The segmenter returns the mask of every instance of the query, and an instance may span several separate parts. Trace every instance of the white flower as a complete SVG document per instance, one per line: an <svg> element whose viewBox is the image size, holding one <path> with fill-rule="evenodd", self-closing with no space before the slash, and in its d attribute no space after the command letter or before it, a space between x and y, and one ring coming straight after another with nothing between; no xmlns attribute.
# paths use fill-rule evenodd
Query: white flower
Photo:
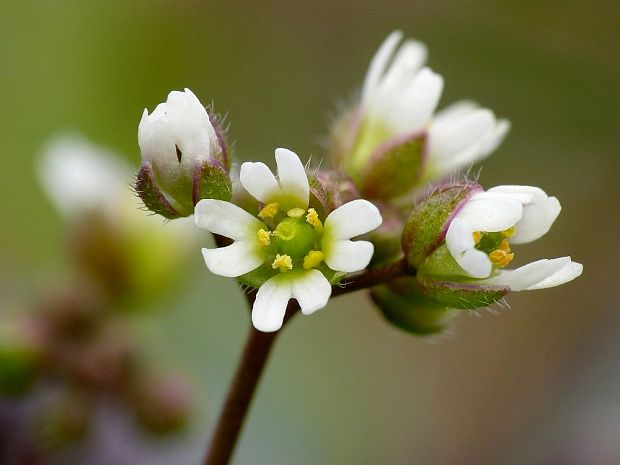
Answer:
<svg viewBox="0 0 620 465"><path fill-rule="evenodd" d="M95 210L110 215L117 209L123 197L127 192L132 170L118 155L108 150L95 146L83 137L72 134L56 136L47 143L37 168L39 177L46 192L57 208L64 216L73 217Z"/></svg>
<svg viewBox="0 0 620 465"><path fill-rule="evenodd" d="M509 286L514 291L537 289L556 286L572 280L581 274L583 268L581 264L571 261L570 257L540 260L513 270L502 270L514 257L509 244L520 244L534 241L547 233L562 209L556 197L548 197L546 193L537 187L525 186L499 186L473 195L455 215L448 227L445 240L447 248L454 259L467 275L476 279L476 284L501 285Z"/></svg>
<svg viewBox="0 0 620 465"><path fill-rule="evenodd" d="M509 128L508 120L498 120L490 110L477 107L474 103L467 101L459 102L448 107L433 116L443 88L443 78L424 65L428 53L423 43L408 39L398 48L403 33L395 31L387 37L371 61L364 83L361 96L362 130L372 133L371 140L380 143L391 137L420 133L427 133L427 161L425 178L442 176L455 169L469 165L487 156L501 143ZM371 153L357 152L357 163L362 163ZM376 140L376 134L383 135L383 140Z"/></svg>
<svg viewBox="0 0 620 465"><path fill-rule="evenodd" d="M290 150L279 148L274 152L278 169L278 178L264 163L243 163L240 172L240 181L244 189L263 205L257 217L229 202L210 199L201 200L196 206L194 219L197 226L234 240L233 245L215 249L203 249L204 258L209 271L223 276L239 277L260 267L269 277L259 288L252 311L252 322L257 329L268 332L278 330L282 325L288 301L292 298L297 300L304 314L310 314L324 307L331 294L331 284L325 274L332 275L336 272L350 273L362 270L368 265L374 250L373 245L366 241L351 241L350 239L373 230L381 224L381 215L374 205L364 200L355 200L343 205L329 214L323 224L314 208L309 208L310 189L305 169L298 156Z"/></svg>

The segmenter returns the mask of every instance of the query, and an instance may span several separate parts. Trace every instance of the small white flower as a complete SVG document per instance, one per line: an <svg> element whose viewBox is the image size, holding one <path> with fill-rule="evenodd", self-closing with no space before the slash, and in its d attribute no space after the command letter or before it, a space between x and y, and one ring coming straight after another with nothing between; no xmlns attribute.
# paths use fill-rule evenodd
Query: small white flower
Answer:
<svg viewBox="0 0 620 465"><path fill-rule="evenodd" d="M234 240L233 245L215 249L202 249L205 262L210 271L223 276L238 277L262 267L270 276L259 288L252 312L252 322L257 329L268 332L278 330L282 325L288 301L292 298L297 300L304 314L310 314L324 307L331 294L331 284L325 273L361 271L368 265L374 250L373 245L366 241L351 241L350 239L373 230L381 224L381 215L374 205L364 200L355 200L343 205L329 214L323 223L314 209L309 207L310 188L305 170L298 156L290 150L279 148L274 152L278 169L278 177L263 163L243 163L240 172L240 181L244 189L263 205L257 217L229 202L210 199L201 200L196 206L194 219L197 226Z"/></svg>
<svg viewBox="0 0 620 465"><path fill-rule="evenodd" d="M383 140L377 141L373 135L374 142L382 142L392 137L418 133L427 133L427 161L425 178L442 176L455 169L475 163L490 154L501 143L509 128L508 120L498 120L490 110L477 107L475 103L467 101L459 102L448 107L433 116L443 89L443 78L424 65L428 53L423 43L408 39L398 48L403 33L395 31L387 37L371 61L364 83L361 96L362 126L366 125L365 131L383 135ZM357 153L358 164L365 160L370 153Z"/></svg>
<svg viewBox="0 0 620 465"><path fill-rule="evenodd" d="M132 170L118 155L108 150L95 146L83 137L73 134L66 134L55 137L46 144L37 169L40 180L46 192L57 208L64 216L73 217L97 210L102 213L109 215L114 213L127 192Z"/></svg>
<svg viewBox="0 0 620 465"><path fill-rule="evenodd" d="M547 233L562 209L556 197L548 197L544 191L536 187L526 186L499 186L473 195L455 215L448 227L445 240L447 248L460 267L472 278L479 278L474 282L481 284L509 286L514 291L537 289L556 286L578 277L582 272L582 265L573 261L568 257L537 261L513 270L502 270L514 257L509 244L520 244L534 241Z"/></svg>

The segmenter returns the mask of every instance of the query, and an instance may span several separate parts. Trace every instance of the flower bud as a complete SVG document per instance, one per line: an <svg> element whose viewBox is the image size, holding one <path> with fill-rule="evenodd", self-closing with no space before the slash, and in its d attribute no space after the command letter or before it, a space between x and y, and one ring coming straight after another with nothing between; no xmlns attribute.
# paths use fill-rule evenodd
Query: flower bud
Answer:
<svg viewBox="0 0 620 465"><path fill-rule="evenodd" d="M189 385L185 380L175 375L166 375L162 376L149 376L141 382L135 393L135 397L132 401L139 424L146 430L155 434L167 434L175 432L184 427L189 419L191 407L191 394Z"/></svg>
<svg viewBox="0 0 620 465"><path fill-rule="evenodd" d="M383 315L389 322L406 331L421 336L438 334L445 330L455 315L455 312L417 292L415 278L405 277L397 280L387 285L383 285L373 288L370 293L372 299Z"/></svg>
<svg viewBox="0 0 620 465"><path fill-rule="evenodd" d="M384 222L376 229L368 234L368 239L374 246L374 253L370 265L371 268L385 266L395 262L401 258L403 254L401 246L401 237L406 217L400 209L388 203L376 203L375 204L379 209Z"/></svg>
<svg viewBox="0 0 620 465"><path fill-rule="evenodd" d="M151 114L145 108L138 130L138 138L142 157L142 166L137 175L136 190L148 209L167 218L176 218L193 214L194 206L199 200L206 198L229 200L232 194L231 184L228 174L230 166L229 155L223 132L218 122L209 115L198 99L188 88L183 92L171 91L166 102L159 104Z"/></svg>
<svg viewBox="0 0 620 465"><path fill-rule="evenodd" d="M30 321L22 320L5 322L0 329L0 396L18 397L25 394L31 387L36 379L39 372L41 355L41 346L37 329L33 328Z"/></svg>

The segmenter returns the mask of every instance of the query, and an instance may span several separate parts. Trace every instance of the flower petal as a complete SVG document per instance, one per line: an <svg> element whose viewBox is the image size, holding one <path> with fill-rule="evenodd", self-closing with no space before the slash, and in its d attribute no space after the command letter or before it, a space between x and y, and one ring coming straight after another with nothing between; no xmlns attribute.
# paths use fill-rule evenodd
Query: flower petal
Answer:
<svg viewBox="0 0 620 465"><path fill-rule="evenodd" d="M261 227L262 222L238 206L226 201L211 199L203 199L196 204L194 214L194 222L197 227L207 230L215 234L221 235L237 241L256 239L256 231Z"/></svg>
<svg viewBox="0 0 620 465"><path fill-rule="evenodd" d="M292 295L298 302L301 308L302 313L309 315L326 306L331 294L331 285L325 276L319 270L312 269L299 274L292 282Z"/></svg>
<svg viewBox="0 0 620 465"><path fill-rule="evenodd" d="M257 268L263 263L263 259L259 255L255 241L237 241L230 245L225 247L210 249L203 248L202 251L206 265L212 273L227 277L237 277L247 273Z"/></svg>
<svg viewBox="0 0 620 465"><path fill-rule="evenodd" d="M583 265L579 263L571 261L558 271L552 275L536 284L527 288L526 290L534 290L553 287L569 282L581 275L583 270Z"/></svg>
<svg viewBox="0 0 620 465"><path fill-rule="evenodd" d="M280 193L280 187L275 177L269 168L263 162L246 162L242 164L240 171L240 180L242 185L248 193L261 202L269 202L272 198Z"/></svg>
<svg viewBox="0 0 620 465"><path fill-rule="evenodd" d="M475 248L475 242L473 236L474 231L470 223L459 218L454 218L450 224L446 236L446 245L452 256L455 260L471 277L482 278L488 277L492 270L492 263L485 253Z"/></svg>
<svg viewBox="0 0 620 465"><path fill-rule="evenodd" d="M535 289L549 278L551 278L565 267L570 265L571 261L570 257L564 257L553 259L543 259L528 264L514 270L501 270L498 275L492 277L478 282L479 284L502 285L509 286L512 291L518 291L525 290L529 288ZM562 277L561 274L558 278Z"/></svg>
<svg viewBox="0 0 620 465"><path fill-rule="evenodd" d="M293 196L296 200L300 202L297 206L305 209L308 205L309 199L309 183L305 169L299 157L293 151L283 148L279 148L275 150L275 156L278 169L278 177L282 196Z"/></svg>
<svg viewBox="0 0 620 465"><path fill-rule="evenodd" d="M428 68L424 68L415 75L415 77L404 94L400 93L393 102L389 118L391 124L395 127L398 132L406 132L415 131L423 127L429 122L436 107L442 92L443 86L443 78L439 75L433 72Z"/></svg>
<svg viewBox="0 0 620 465"><path fill-rule="evenodd" d="M329 214L325 221L325 235L331 240L349 239L373 230L380 226L382 222L382 217L377 207L368 201L362 199L358 199L349 202L341 206Z"/></svg>
<svg viewBox="0 0 620 465"><path fill-rule="evenodd" d="M497 186L486 191L493 193L520 194L527 194L531 196L533 200L524 204L524 209L522 219L516 224L516 232L511 241L516 244L531 242L541 237L548 232L554 222L557 218L561 210L560 202L554 197L548 197L546 193L541 189L531 186Z"/></svg>
<svg viewBox="0 0 620 465"><path fill-rule="evenodd" d="M493 232L502 231L515 225L522 217L523 211L522 202L517 198L513 198L509 196L495 197L481 194L475 194L463 207L455 216L465 221L471 225L473 231L480 231Z"/></svg>
<svg viewBox="0 0 620 465"><path fill-rule="evenodd" d="M273 277L266 281L258 290L252 310L252 320L254 327L260 331L267 332L271 332L279 330L282 326L288 302L292 295L291 279L282 274Z"/></svg>
<svg viewBox="0 0 620 465"><path fill-rule="evenodd" d="M374 248L373 244L367 241L358 241L338 240L332 242L326 247L327 243L323 245L324 260L328 267L335 271L354 272L362 270L368 266L374 252Z"/></svg>
<svg viewBox="0 0 620 465"><path fill-rule="evenodd" d="M385 71L392 55L403 35L401 31L393 31L384 41L372 59L365 77L362 93L362 100L365 104L375 91L381 78Z"/></svg>

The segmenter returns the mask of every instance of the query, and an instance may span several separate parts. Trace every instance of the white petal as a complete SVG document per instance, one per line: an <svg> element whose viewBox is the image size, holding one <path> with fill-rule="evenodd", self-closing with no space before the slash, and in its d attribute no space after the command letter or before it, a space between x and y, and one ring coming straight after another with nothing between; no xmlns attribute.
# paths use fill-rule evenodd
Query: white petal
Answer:
<svg viewBox="0 0 620 465"><path fill-rule="evenodd" d="M434 163L439 164L443 170L451 169L473 163L478 160L481 155L481 148L492 135L495 129L495 117L491 111L483 109L477 109L470 112L463 111L461 114L437 120L430 127L430 153Z"/></svg>
<svg viewBox="0 0 620 465"><path fill-rule="evenodd" d="M531 186L497 186L488 190L488 192L496 193L519 194L528 194L532 197L532 201L525 203L522 219L516 224L516 233L510 242L517 244L531 242L541 237L548 232L554 222L557 218L561 210L560 202L554 197L548 197L546 193L541 189Z"/></svg>
<svg viewBox="0 0 620 465"><path fill-rule="evenodd" d="M479 107L476 102L469 100L463 100L456 102L449 105L436 113L434 117L434 123L443 123L453 118L457 118L457 119L474 111Z"/></svg>
<svg viewBox="0 0 620 465"><path fill-rule="evenodd" d="M309 184L305 169L298 156L293 152L284 148L279 148L275 150L275 156L278 169L278 176L281 192L283 196L292 196L301 203L298 206L305 209L308 205L309 199Z"/></svg>
<svg viewBox="0 0 620 465"><path fill-rule="evenodd" d="M291 281L284 273L271 278L262 285L258 290L252 311L252 321L256 329L265 332L271 332L279 330L282 326L288 302L292 295Z"/></svg>
<svg viewBox="0 0 620 465"><path fill-rule="evenodd" d="M375 99L379 98L380 95L384 97L389 95L392 102L397 102L410 85L426 58L426 48L422 43L411 40L407 40L397 51L387 71L384 75L379 85L380 89Z"/></svg>
<svg viewBox="0 0 620 465"><path fill-rule="evenodd" d="M256 239L256 232L262 226L262 222L238 206L226 201L211 199L203 199L196 205L194 213L194 223L198 227L234 240L249 240Z"/></svg>
<svg viewBox="0 0 620 465"><path fill-rule="evenodd" d="M391 124L395 127L398 132L409 132L418 130L428 124L440 98L443 87L443 78L439 75L433 72L428 68L424 68L416 74L408 89L402 94L395 96L397 98L392 103L389 119Z"/></svg>
<svg viewBox="0 0 620 465"><path fill-rule="evenodd" d="M569 282L581 275L583 270L583 265L579 263L571 261L558 271L552 275L536 284L527 288L526 290L534 290L553 287Z"/></svg>
<svg viewBox="0 0 620 465"><path fill-rule="evenodd" d="M225 247L210 249L203 248L202 251L206 265L212 273L227 277L237 277L247 273L257 268L263 263L263 259L259 255L255 241L237 241L230 245Z"/></svg>
<svg viewBox="0 0 620 465"><path fill-rule="evenodd" d="M347 272L354 272L362 270L368 266L374 252L374 247L372 243L365 241L358 241L338 240L327 244L323 241L323 250L325 263L333 270Z"/></svg>
<svg viewBox="0 0 620 465"><path fill-rule="evenodd" d="M475 242L473 236L474 231L469 223L458 218L454 218L450 224L446 236L446 246L455 260L470 276L478 278L485 278L492 272L492 263L486 254L479 250L475 249Z"/></svg>
<svg viewBox="0 0 620 465"><path fill-rule="evenodd" d="M380 80L387 67L389 60L403 35L401 31L393 31L384 41L372 59L364 81L362 95L362 101L366 103L375 91Z"/></svg>
<svg viewBox="0 0 620 465"><path fill-rule="evenodd" d="M319 270L312 269L299 274L292 282L292 295L298 302L301 308L302 313L308 315L326 306L331 294L331 285L324 275Z"/></svg>
<svg viewBox="0 0 620 465"><path fill-rule="evenodd" d="M242 185L248 193L261 202L268 202L280 193L280 188L277 180L269 168L263 162L246 162L242 164L240 171L240 180Z"/></svg>
<svg viewBox="0 0 620 465"><path fill-rule="evenodd" d="M496 232L505 230L515 225L521 219L523 212L522 202L509 196L496 198L485 196L479 196L476 194L463 206L456 216L470 224L474 232L475 231Z"/></svg>
<svg viewBox="0 0 620 465"><path fill-rule="evenodd" d="M505 119L501 119L496 122L495 128L492 132L481 144L479 149L479 153L478 160L482 159L492 153L503 141L507 134L510 129L511 125L509 121Z"/></svg>
<svg viewBox="0 0 620 465"><path fill-rule="evenodd" d="M560 271L571 263L570 257L564 257L553 259L544 259L533 262L514 270L502 270L497 276L480 281L481 284L498 285L509 286L512 291L520 291L537 286Z"/></svg>
<svg viewBox="0 0 620 465"><path fill-rule="evenodd" d="M373 230L380 226L382 222L382 218L378 208L371 203L362 199L358 199L347 203L341 206L329 214L325 222L325 235L329 236L330 240L350 239Z"/></svg>

